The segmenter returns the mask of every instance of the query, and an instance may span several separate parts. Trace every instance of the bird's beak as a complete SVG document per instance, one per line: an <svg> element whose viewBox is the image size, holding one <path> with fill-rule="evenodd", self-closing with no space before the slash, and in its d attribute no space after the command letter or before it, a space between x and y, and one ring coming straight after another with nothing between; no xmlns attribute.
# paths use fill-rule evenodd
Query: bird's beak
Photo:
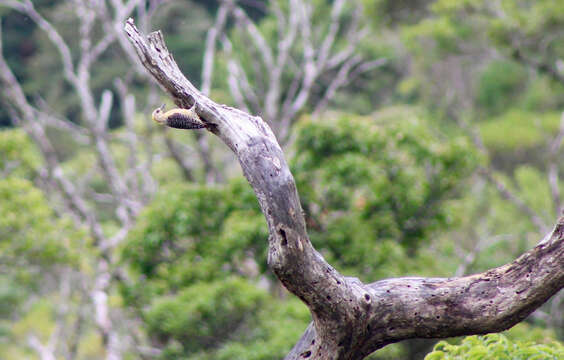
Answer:
<svg viewBox="0 0 564 360"><path fill-rule="evenodd" d="M165 107L165 103L163 103L160 107L161 111L164 111Z"/></svg>

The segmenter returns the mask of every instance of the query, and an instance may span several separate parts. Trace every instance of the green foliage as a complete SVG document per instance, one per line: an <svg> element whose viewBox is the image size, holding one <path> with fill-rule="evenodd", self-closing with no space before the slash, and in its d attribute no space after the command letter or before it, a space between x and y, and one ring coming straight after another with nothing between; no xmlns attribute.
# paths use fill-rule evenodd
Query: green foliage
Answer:
<svg viewBox="0 0 564 360"><path fill-rule="evenodd" d="M70 222L66 220L58 220L41 192L28 181L20 178L9 178L0 181L0 214L0 258L4 264L13 262L18 263L20 259L25 258L29 265L36 264L47 264L54 261L70 261L68 247L72 243L74 234Z"/></svg>
<svg viewBox="0 0 564 360"><path fill-rule="evenodd" d="M557 133L560 119L560 113L549 113L543 114L533 113L529 113L522 111L511 111L492 119L480 125L480 132L486 145L494 149L529 148L544 145L547 137Z"/></svg>
<svg viewBox="0 0 564 360"><path fill-rule="evenodd" d="M49 314L45 310L47 294L45 280L48 275L53 276L57 270L65 266L77 266L79 262L78 250L84 248L85 233L76 230L68 219L58 217L55 213L42 192L28 180L14 175L27 173L24 169L14 171L11 176L0 180L0 244L0 263L2 275L0 279L0 352L19 354L17 347L12 346L15 339L27 336L27 332L33 330L36 334L39 330L46 334L45 339L53 331L52 324L49 319ZM22 148L22 165L29 154ZM39 290L42 294L39 303L34 296ZM13 354L14 359L22 356Z"/></svg>
<svg viewBox="0 0 564 360"><path fill-rule="evenodd" d="M79 263L78 250L83 249L87 238L83 232L76 229L68 218L58 216L44 193L31 182L36 176L41 161L36 150L22 129L9 129L0 131L0 215L0 264L2 276L0 278L0 352L19 354L16 347L1 345L10 343L23 332L33 328L37 331L40 325L45 327L47 333L51 331L49 320L39 321L39 313L48 317L44 312L46 301L35 303L33 294L44 287L45 276L56 273L57 269L66 266L75 266ZM12 356L18 358L21 354Z"/></svg>
<svg viewBox="0 0 564 360"><path fill-rule="evenodd" d="M294 344L297 338L305 329L310 319L310 315L306 307L297 300L281 301L268 296L267 301L260 307L251 310L252 314L246 315L256 320L255 327L251 329L244 326L237 332L231 333L217 348L193 353L184 358L191 360L229 360L233 359L248 360L275 360L283 358ZM176 342L167 351L166 357L176 359L180 357L182 347L180 343Z"/></svg>
<svg viewBox="0 0 564 360"><path fill-rule="evenodd" d="M185 352L190 352L196 349L208 349L228 340L241 327L252 328L256 327L256 316L255 309L260 308L267 299L267 294L246 281L238 278L228 278L221 281L198 283L192 286L188 287L169 297L160 298L154 301L146 315L148 330L157 341L165 342L171 338L181 343Z"/></svg>
<svg viewBox="0 0 564 360"><path fill-rule="evenodd" d="M252 214L258 214L256 200L247 205L240 203L247 198L242 193L251 189L242 190L240 185L236 181L232 187L216 188L197 185L172 185L163 189L155 199L152 204L141 216L136 227L132 232L124 254L135 270L147 277L165 279L176 287L197 281L214 279L224 273L223 264L228 263L240 252L251 249L261 243L264 249L266 234L264 221ZM227 227L236 219L245 218L253 220L259 220L258 224L262 229L253 224L239 223L233 228ZM241 194L242 198L234 195Z"/></svg>
<svg viewBox="0 0 564 360"><path fill-rule="evenodd" d="M497 114L505 110L508 106L512 104L521 93L526 84L527 76L526 70L518 64L508 61L494 61L487 66L479 77L476 97L478 105L490 114Z"/></svg>
<svg viewBox="0 0 564 360"><path fill-rule="evenodd" d="M22 129L9 129L0 131L0 173L5 176L10 175L16 177L30 178L35 172L39 165L39 155L25 133Z"/></svg>
<svg viewBox="0 0 564 360"><path fill-rule="evenodd" d="M441 341L435 346L433 351L425 357L425 360L440 360L457 359L461 360L466 359L470 360L477 359L521 360L555 360L564 357L564 345L558 342L554 342L547 344L536 344L518 341L511 341L501 334L492 334L484 336L472 336L465 338L460 345L452 345L445 341Z"/></svg>
<svg viewBox="0 0 564 360"><path fill-rule="evenodd" d="M446 17L441 17L434 19L426 19L415 25L404 30L404 39L408 45L420 51L424 51L426 42L422 40L426 37L432 38L439 51L452 52L458 51L458 40L471 35L470 29L466 26L453 19Z"/></svg>
<svg viewBox="0 0 564 360"><path fill-rule="evenodd" d="M288 329L265 332L264 328L273 329L275 321L284 321L280 316L268 321L269 316L284 313L274 309L280 306L288 311L293 308L259 288L253 278L265 271L267 236L266 225L249 185L242 180L235 180L222 187L210 187L194 185L172 185L163 189L142 215L123 252L123 259L130 263L137 282L132 286L121 289L126 303L138 309L146 322L149 337L164 348L163 358L211 359L237 357L241 350L256 346L256 350L246 350L246 358L275 359L291 347L292 338L286 332L304 328L308 320L303 308L288 318ZM257 270L246 271L245 264L256 255L259 263Z"/></svg>
<svg viewBox="0 0 564 360"><path fill-rule="evenodd" d="M555 65L564 54L560 35L564 27L564 17L562 9L555 9L555 1L549 0L498 1L493 7L490 1L478 0L437 0L429 8L431 14L415 24L402 28L403 41L413 56L413 65L408 78L401 83L405 92L408 79L412 93L415 89L420 100L434 108L450 112L450 116L456 118L462 115L483 116L497 115L508 109L521 108L545 111L560 110L564 99L559 79L550 74L550 69L560 72Z"/></svg>
<svg viewBox="0 0 564 360"><path fill-rule="evenodd" d="M311 237L317 247L327 251L330 259L363 275L373 278L375 269L387 262L399 265L406 253L413 255L420 246L427 243L432 233L449 225L451 220L443 204L456 197L463 181L472 170L478 160L469 145L461 138L448 138L429 127L425 120L413 110L396 108L377 113L373 119L342 116L315 121L303 121L298 130L296 158L292 163L304 207L307 213Z"/></svg>
<svg viewBox="0 0 564 360"><path fill-rule="evenodd" d="M17 308L18 304L25 300L26 295L27 295L23 288L18 286L13 280L3 276L0 280L0 319L8 318L12 315L15 308ZM8 331L8 326L0 321L0 339L7 335Z"/></svg>
<svg viewBox="0 0 564 360"><path fill-rule="evenodd" d="M243 342L233 341L229 342L223 346L214 354L206 358L212 360L218 359L223 360L237 359L246 360L274 360L283 358L295 343L299 336L305 329L310 319L310 314L306 307L297 300L285 301L274 300L271 298L268 305L264 306L260 311L258 317L258 327L249 331L252 335Z"/></svg>

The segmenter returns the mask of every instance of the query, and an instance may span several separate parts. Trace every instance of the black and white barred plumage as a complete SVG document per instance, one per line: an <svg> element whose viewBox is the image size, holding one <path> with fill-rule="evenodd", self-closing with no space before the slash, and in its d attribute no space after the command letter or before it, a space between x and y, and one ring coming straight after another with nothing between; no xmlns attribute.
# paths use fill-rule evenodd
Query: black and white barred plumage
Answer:
<svg viewBox="0 0 564 360"><path fill-rule="evenodd" d="M160 124L166 125L173 128L182 129L199 129L207 127L205 124L195 112L193 107L189 109L185 109L179 108L174 109L164 112L164 105L154 110L152 115L152 119L156 122Z"/></svg>

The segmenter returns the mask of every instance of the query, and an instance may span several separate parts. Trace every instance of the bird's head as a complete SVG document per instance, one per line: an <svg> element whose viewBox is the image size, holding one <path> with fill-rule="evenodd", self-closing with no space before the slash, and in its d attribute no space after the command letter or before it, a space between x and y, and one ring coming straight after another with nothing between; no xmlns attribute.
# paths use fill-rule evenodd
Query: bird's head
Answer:
<svg viewBox="0 0 564 360"><path fill-rule="evenodd" d="M164 114L165 104L162 104L162 105L154 110L152 114L152 120L160 124L162 124L164 123L166 119L165 120Z"/></svg>

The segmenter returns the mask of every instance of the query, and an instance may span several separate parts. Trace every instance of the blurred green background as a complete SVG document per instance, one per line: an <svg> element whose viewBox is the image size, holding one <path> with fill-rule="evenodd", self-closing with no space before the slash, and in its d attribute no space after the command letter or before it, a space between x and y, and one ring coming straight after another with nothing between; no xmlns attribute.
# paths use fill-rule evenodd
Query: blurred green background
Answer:
<svg viewBox="0 0 564 360"><path fill-rule="evenodd" d="M401 276L459 276L506 264L541 240L561 214L564 122L564 7L559 0L367 0L345 2L341 10L332 1L237 1L220 27L221 2L176 0L22 1L0 0L3 57L0 120L0 359L282 359L311 321L306 307L277 281L266 264L268 230L254 195L229 149L205 132L164 131L149 120L152 108L170 100L138 67L122 31L125 16L133 16L143 31L162 29L168 47L184 73L197 87L202 86L203 59L209 28L218 28L210 94L214 100L261 114L278 134L295 178L313 244L338 271L366 282ZM371 355L370 359L451 359L564 359L564 295L562 291L519 325L501 335L452 339L444 342L413 340L387 346ZM282 44L293 21L303 21L287 50L288 59L280 69L278 101L273 106L265 95L275 79L257 46L252 31L258 32L275 60L285 51ZM330 35L328 65L320 66L311 85L304 81L308 54L319 60ZM54 31L64 40L76 79L65 70ZM19 85L23 101L36 110L26 113L9 78L9 70ZM89 64L85 58L104 38L108 43ZM308 94L296 111L286 112L303 89ZM113 99L105 113L103 97ZM96 122L107 112L106 125ZM246 99L238 99L236 84ZM38 138L33 123L43 129Z"/></svg>

